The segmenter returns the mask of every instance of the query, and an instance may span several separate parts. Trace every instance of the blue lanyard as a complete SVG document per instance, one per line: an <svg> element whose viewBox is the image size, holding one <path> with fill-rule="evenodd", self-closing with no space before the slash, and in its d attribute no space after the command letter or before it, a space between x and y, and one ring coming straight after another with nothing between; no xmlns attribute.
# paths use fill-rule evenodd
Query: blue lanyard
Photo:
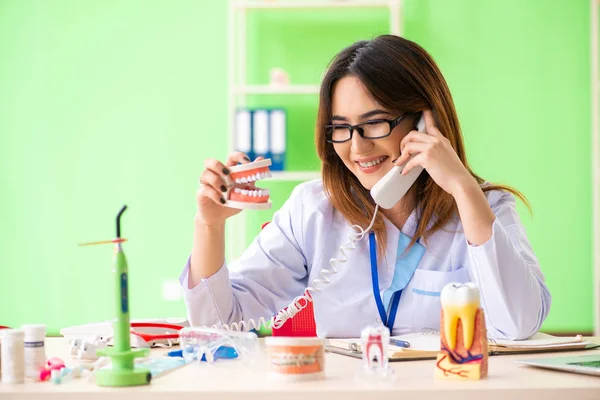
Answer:
<svg viewBox="0 0 600 400"><path fill-rule="evenodd" d="M392 332L400 299L401 298L402 290L395 292L392 297L390 308L390 314L388 318L379 290L378 273L377 267L376 244L375 236L374 232L370 232L369 236L370 254L373 293L382 323Z"/></svg>

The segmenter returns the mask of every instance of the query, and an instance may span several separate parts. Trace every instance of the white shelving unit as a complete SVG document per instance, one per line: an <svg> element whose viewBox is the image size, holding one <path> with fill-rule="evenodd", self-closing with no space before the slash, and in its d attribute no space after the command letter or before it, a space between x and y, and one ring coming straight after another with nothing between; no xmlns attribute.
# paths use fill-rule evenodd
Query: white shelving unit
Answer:
<svg viewBox="0 0 600 400"><path fill-rule="evenodd" d="M592 213L593 234L592 239L593 252L594 280L594 332L595 336L600 336L600 113L600 74L599 69L600 65L599 50L599 23L598 19L599 7L599 0L590 0L591 28L591 73L592 99L591 103L592 107L592 138L591 142L592 154Z"/></svg>
<svg viewBox="0 0 600 400"><path fill-rule="evenodd" d="M246 1L235 1L231 3L234 8L247 9L263 9L267 8L271 9L275 8L280 9L289 9L294 8L298 9L303 8L312 8L310 9L320 8L374 8L378 7L383 8L389 8L392 1L386 0L361 0L334 0L324 1L320 0L296 1L261 0L250 0Z"/></svg>
<svg viewBox="0 0 600 400"><path fill-rule="evenodd" d="M267 85L256 85L234 86L234 92L236 95L255 94L318 94L320 87L317 85L309 85L298 84L294 85L283 86Z"/></svg>
<svg viewBox="0 0 600 400"><path fill-rule="evenodd" d="M329 9L372 8L385 8L389 10L390 22L390 33L400 36L402 32L401 21L401 0L307 0L303 1L293 0L233 0L229 2L228 25L228 141L228 152L234 151L234 123L236 108L246 106L246 95L266 95L273 94L296 95L314 95L319 93L320 85L294 84L283 86L248 84L246 77L246 18L247 10L258 9L265 11L276 9ZM230 219L227 225L226 260L232 260L240 256L245 246L246 224L243 212ZM282 171L273 173L271 180L300 182L320 177L319 171Z"/></svg>

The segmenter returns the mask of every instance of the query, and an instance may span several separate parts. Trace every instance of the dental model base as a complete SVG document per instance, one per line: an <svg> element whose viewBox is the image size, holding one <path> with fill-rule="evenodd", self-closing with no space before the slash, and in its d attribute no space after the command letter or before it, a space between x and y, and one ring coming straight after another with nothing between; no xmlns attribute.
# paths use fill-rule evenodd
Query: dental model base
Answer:
<svg viewBox="0 0 600 400"><path fill-rule="evenodd" d="M399 166L395 166L382 178L373 186L370 192L375 202L383 208L386 209L392 208L402 198L415 182L423 170L422 166L416 166L405 176L401 175L405 164ZM425 132L425 126L424 117L422 116L417 125L418 132Z"/></svg>
<svg viewBox="0 0 600 400"><path fill-rule="evenodd" d="M483 310L480 306L480 300L479 289L472 283L463 284L457 283L449 283L443 289L440 296L442 308L440 326L440 352L437 357L435 372L435 379L466 380L479 380L487 377L488 369L488 344Z"/></svg>
<svg viewBox="0 0 600 400"><path fill-rule="evenodd" d="M233 184L225 194L226 200L225 206L240 209L267 209L271 208L272 204L269 198L270 194L268 189L262 189L255 186L256 181L272 177L269 167L271 164L271 159L266 159L249 163L237 165L229 168L230 172L229 177Z"/></svg>

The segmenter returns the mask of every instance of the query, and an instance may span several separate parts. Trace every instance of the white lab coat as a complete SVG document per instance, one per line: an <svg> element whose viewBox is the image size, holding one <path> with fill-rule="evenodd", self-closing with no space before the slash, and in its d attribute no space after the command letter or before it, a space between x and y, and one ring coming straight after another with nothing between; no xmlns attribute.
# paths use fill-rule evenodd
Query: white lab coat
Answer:
<svg viewBox="0 0 600 400"><path fill-rule="evenodd" d="M538 331L549 311L551 298L538 262L517 214L513 195L503 191L489 191L486 196L495 216L492 237L485 244L478 246L469 245L463 233L460 221L457 217L423 243L426 250L412 278L402 293L393 330L394 335L440 328L440 291L449 282L474 282L479 286L489 337L523 339ZM349 242L350 225L333 207L325 195L321 179L299 184L281 209L276 212L271 223L265 227L239 259L221 267L219 271L193 288L188 288L189 258L180 278L189 319L192 325L214 325L272 316L285 307L315 279L323 268L330 268L329 259L339 257L339 247ZM358 337L362 328L380 320L373 294L368 239L368 234L348 255L348 259L321 292L313 293L315 318L319 337ZM400 232L392 223L384 218L388 236L385 257L378 256L379 287L381 294L390 286L394 272ZM403 227L402 232L412 238L416 228L417 213L413 212Z"/></svg>

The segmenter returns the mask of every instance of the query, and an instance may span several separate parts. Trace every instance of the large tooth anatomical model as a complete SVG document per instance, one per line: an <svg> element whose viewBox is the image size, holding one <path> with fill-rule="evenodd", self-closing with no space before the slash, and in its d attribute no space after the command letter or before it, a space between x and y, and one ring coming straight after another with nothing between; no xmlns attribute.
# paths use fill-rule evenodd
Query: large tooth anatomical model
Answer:
<svg viewBox="0 0 600 400"><path fill-rule="evenodd" d="M440 296L442 309L440 325L441 349L436 361L435 378L440 379L477 380L487 377L488 367L488 346L483 309L480 308L480 302L479 289L472 283L463 284L457 283L450 283L443 288Z"/></svg>

